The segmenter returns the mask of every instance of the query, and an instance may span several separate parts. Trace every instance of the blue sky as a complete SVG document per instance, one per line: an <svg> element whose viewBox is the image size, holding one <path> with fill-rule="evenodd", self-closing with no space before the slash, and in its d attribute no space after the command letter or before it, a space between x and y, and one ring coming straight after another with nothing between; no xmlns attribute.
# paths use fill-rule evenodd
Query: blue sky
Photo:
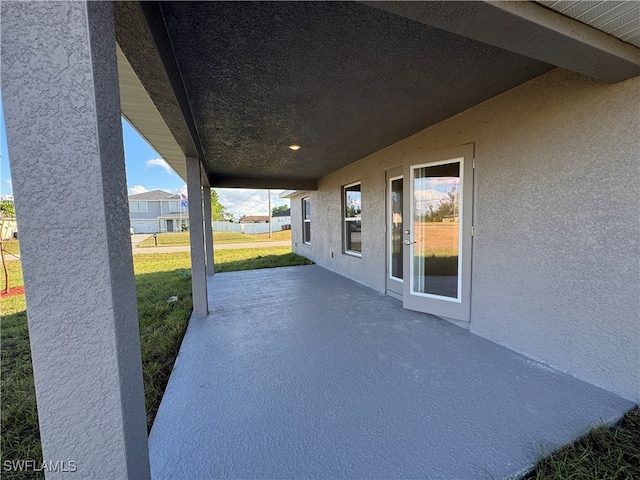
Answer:
<svg viewBox="0 0 640 480"><path fill-rule="evenodd" d="M122 122L128 193L139 193L150 190L159 189L175 193L186 193L186 186L183 180L163 161L159 155L124 119ZM222 204L237 217L244 215L266 215L268 210L268 198L266 190L244 189L216 189ZM13 193L10 172L10 159L7 147L4 116L4 112L0 101L0 153L2 157L0 163L0 196L5 196ZM279 195L283 190L272 190L272 206L288 204L288 200L279 199Z"/></svg>

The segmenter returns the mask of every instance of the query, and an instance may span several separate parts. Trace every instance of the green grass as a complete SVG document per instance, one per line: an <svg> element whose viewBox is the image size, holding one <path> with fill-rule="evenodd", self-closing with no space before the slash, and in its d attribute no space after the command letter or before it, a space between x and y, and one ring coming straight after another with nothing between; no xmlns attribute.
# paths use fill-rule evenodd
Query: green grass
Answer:
<svg viewBox="0 0 640 480"><path fill-rule="evenodd" d="M187 251L170 254L150 254L134 256L134 262L147 418L147 425L150 430L176 358L192 310L190 267L190 255ZM1 299L1 347L2 381L0 397L1 405L2 438L0 443L2 460L19 460L32 459L39 463L42 457L38 425L26 313L25 296L21 295ZM291 253L291 247L223 250L214 252L217 272L294 265L310 264L307 259ZM20 261L8 262L11 286L23 285ZM2 472L2 479L44 478L41 472ZM172 296L178 296L178 302L168 303L167 299Z"/></svg>
<svg viewBox="0 0 640 480"><path fill-rule="evenodd" d="M268 236L268 233L262 234L256 234L250 235L234 232L213 232L214 238L214 244L228 244L258 242L281 241L291 241L291 230L287 231L281 231L273 232L271 240ZM189 232L182 232L180 233L163 233L157 234L157 246L189 246ZM155 247L155 242L153 236L150 236L137 246L143 248L150 247Z"/></svg>
<svg viewBox="0 0 640 480"><path fill-rule="evenodd" d="M458 275L458 256L442 256L428 255L430 256L418 257L415 258L415 263L417 269L421 263L423 267L424 274L428 276L453 276Z"/></svg>
<svg viewBox="0 0 640 480"><path fill-rule="evenodd" d="M594 429L588 435L540 460L533 471L523 478L527 480L627 480L640 479L640 408L636 408L623 417L619 423L611 428L603 426Z"/></svg>
<svg viewBox="0 0 640 480"><path fill-rule="evenodd" d="M8 240L3 242L3 249L4 249L6 253L15 254L19 254L19 241L17 240Z"/></svg>

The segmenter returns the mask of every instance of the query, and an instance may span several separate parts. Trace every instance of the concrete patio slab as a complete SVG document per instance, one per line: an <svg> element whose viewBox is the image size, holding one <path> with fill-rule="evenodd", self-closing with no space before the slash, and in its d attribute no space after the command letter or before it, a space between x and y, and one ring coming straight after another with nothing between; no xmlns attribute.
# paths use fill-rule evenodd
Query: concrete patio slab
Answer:
<svg viewBox="0 0 640 480"><path fill-rule="evenodd" d="M191 320L150 437L151 466L153 479L268 478L408 478L460 479L501 478L521 472L534 463L542 451L550 451L585 433L594 423L614 421L634 406L632 402L519 355L438 318L401 309L401 302L314 265L217 274L209 283L211 315Z"/></svg>

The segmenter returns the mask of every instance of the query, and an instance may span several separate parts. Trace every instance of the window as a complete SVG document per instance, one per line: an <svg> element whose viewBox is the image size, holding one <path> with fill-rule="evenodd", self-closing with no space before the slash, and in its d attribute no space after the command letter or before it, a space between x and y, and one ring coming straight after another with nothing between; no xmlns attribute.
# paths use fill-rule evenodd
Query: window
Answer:
<svg viewBox="0 0 640 480"><path fill-rule="evenodd" d="M344 186L343 189L344 227L344 253L361 256L361 213L362 209L361 202L361 183L356 183Z"/></svg>
<svg viewBox="0 0 640 480"><path fill-rule="evenodd" d="M175 213L180 212L180 202L178 201L170 201L169 204L169 213Z"/></svg>
<svg viewBox="0 0 640 480"><path fill-rule="evenodd" d="M311 217L310 198L308 197L302 199L303 219L303 243L307 244L311 244Z"/></svg>
<svg viewBox="0 0 640 480"><path fill-rule="evenodd" d="M147 212L148 210L148 206L147 202L143 201L135 202L129 202L130 208L130 212Z"/></svg>

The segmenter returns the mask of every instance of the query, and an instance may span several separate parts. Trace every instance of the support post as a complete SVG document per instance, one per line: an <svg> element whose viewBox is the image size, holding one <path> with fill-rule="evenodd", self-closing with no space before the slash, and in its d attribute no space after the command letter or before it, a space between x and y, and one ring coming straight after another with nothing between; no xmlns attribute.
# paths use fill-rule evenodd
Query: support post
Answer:
<svg viewBox="0 0 640 480"><path fill-rule="evenodd" d="M271 192L269 188L268 193L268 213L269 233L269 237L271 240L273 231L272 228L272 220L271 199Z"/></svg>
<svg viewBox="0 0 640 480"><path fill-rule="evenodd" d="M138 321L131 246L112 7L110 2L1 2L2 91L18 224L39 424L44 462L65 466L46 473L47 480L71 476L75 479L114 478L150 479L150 475ZM75 468L75 473L65 473L64 469Z"/></svg>
<svg viewBox="0 0 640 480"><path fill-rule="evenodd" d="M212 216L211 189L205 173L201 173L203 180L203 191L204 213L204 224L205 244L206 266L206 276L213 276L215 272L214 253L214 245L212 227Z"/></svg>
<svg viewBox="0 0 640 480"><path fill-rule="evenodd" d="M191 259L193 314L196 317L205 317L208 313L208 308L205 247L204 240L203 202L202 195L202 184L200 162L197 157L185 157L186 164L189 220L189 227Z"/></svg>

